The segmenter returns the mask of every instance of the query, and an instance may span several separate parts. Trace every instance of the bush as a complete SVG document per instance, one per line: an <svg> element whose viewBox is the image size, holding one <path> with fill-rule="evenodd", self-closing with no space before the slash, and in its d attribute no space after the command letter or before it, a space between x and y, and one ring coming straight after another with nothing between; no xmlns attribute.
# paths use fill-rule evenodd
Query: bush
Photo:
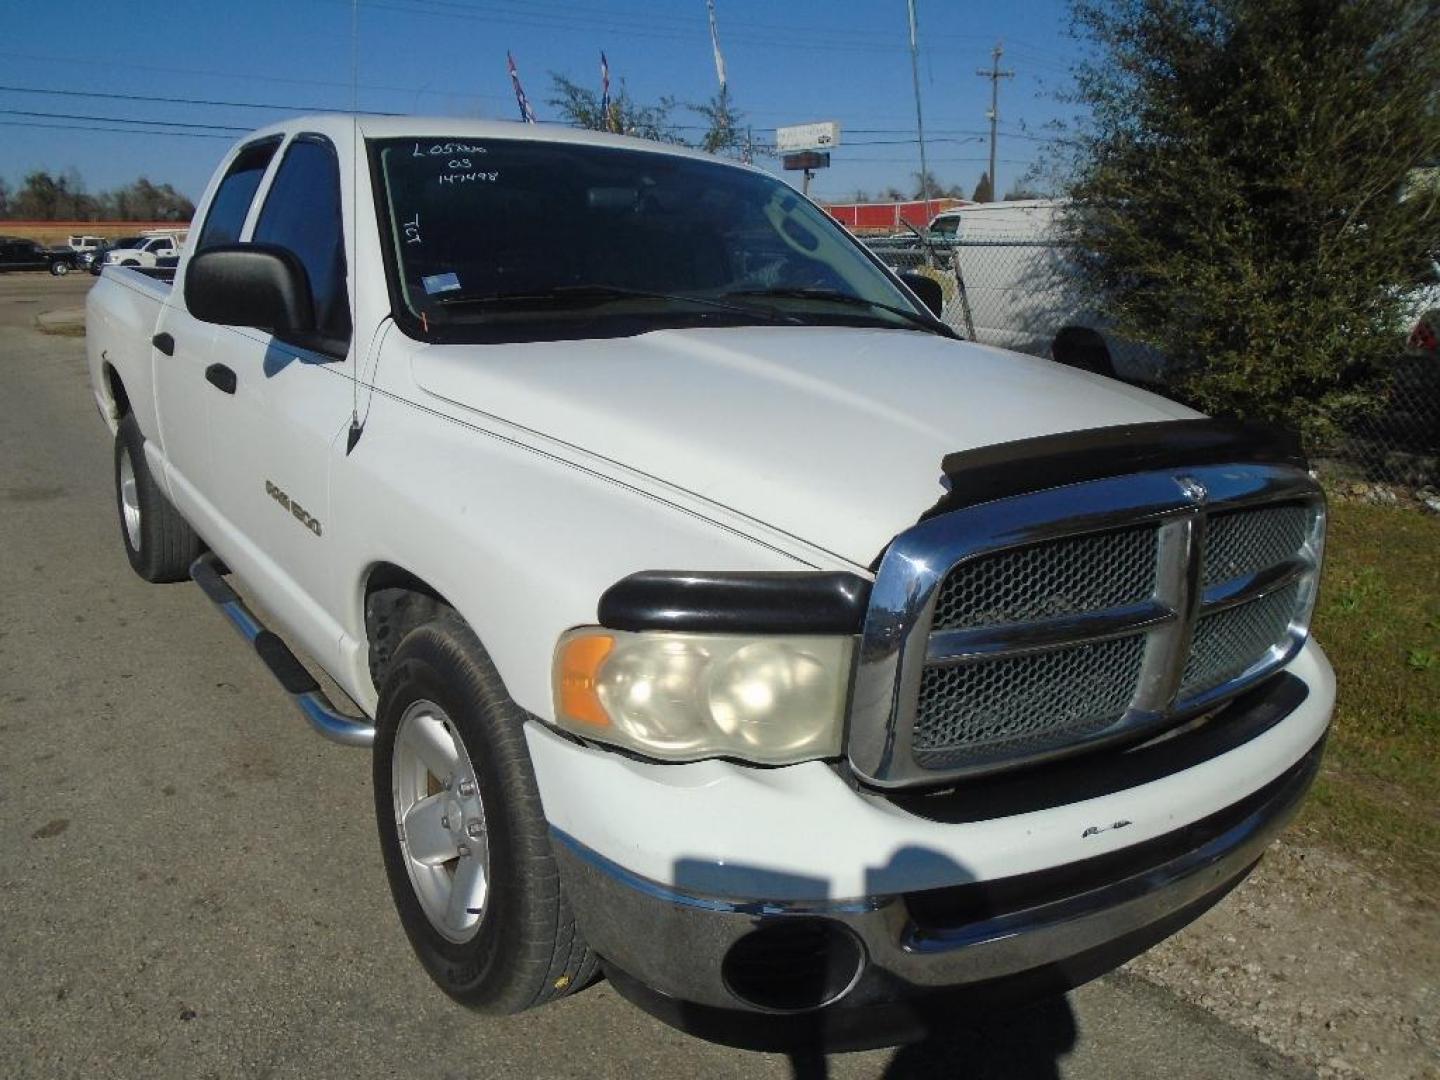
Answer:
<svg viewBox="0 0 1440 1080"><path fill-rule="evenodd" d="M1383 396L1387 365L1397 356L1409 295L1440 248L1440 186L1413 183L1414 170L1440 159L1440 4L1433 0L1075 0L1074 28L1091 46L1091 59L1077 68L1076 99L1089 110L1076 145L1068 193L1073 201L1067 225L1084 269L1104 294L1118 330L1169 355L1182 392L1207 411L1289 423L1313 438L1327 436L1349 415L1367 410Z"/></svg>

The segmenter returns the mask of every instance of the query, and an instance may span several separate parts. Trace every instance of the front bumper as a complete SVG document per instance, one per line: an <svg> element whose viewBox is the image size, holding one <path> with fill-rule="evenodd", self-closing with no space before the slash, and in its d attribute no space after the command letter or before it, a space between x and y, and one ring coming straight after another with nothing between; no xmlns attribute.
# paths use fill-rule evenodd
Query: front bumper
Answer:
<svg viewBox="0 0 1440 1080"><path fill-rule="evenodd" d="M831 1049L890 1044L924 1034L939 1016L954 1015L943 1003L959 995L984 1004L1068 988L1107 971L1190 921L1242 880L1297 808L1318 770L1324 735L1283 772L1228 807L1164 834L1087 859L1008 877L977 881L956 863L950 886L840 900L775 900L712 895L641 877L556 828L554 846L565 888L588 942L604 960L614 985L638 1004L675 1024L719 1041L765 1049L785 1048L794 1035ZM797 895L782 875L734 868L747 881L775 875L775 896ZM917 849L916 854L933 863L935 853Z"/></svg>

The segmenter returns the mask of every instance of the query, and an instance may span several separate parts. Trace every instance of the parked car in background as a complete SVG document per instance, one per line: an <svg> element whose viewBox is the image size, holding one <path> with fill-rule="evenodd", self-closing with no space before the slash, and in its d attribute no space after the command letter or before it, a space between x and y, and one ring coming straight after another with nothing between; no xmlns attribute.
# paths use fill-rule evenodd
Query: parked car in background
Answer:
<svg viewBox="0 0 1440 1080"><path fill-rule="evenodd" d="M1411 295L1405 322L1406 340L1406 353L1413 355L1440 356L1440 261L1432 264L1429 280Z"/></svg>
<svg viewBox="0 0 1440 1080"><path fill-rule="evenodd" d="M105 264L154 268L164 264L161 260L177 258L182 244L173 234L166 233L158 235L144 235L122 238L105 256Z"/></svg>
<svg viewBox="0 0 1440 1080"><path fill-rule="evenodd" d="M957 271L965 292L964 326L958 320L962 309L957 304L946 311L954 325L976 341L1055 360L1088 371L1142 383L1161 382L1166 360L1157 351L1117 336L1100 310L1100 298L1089 288L1059 230L1064 200L1042 199L968 205L938 213L925 229L866 243L892 269L912 268L922 262L946 274Z"/></svg>
<svg viewBox="0 0 1440 1080"><path fill-rule="evenodd" d="M99 276L105 264L105 256L112 248L112 244L107 241L105 245L81 256L82 265L93 276Z"/></svg>
<svg viewBox="0 0 1440 1080"><path fill-rule="evenodd" d="M67 249L51 250L34 241L18 237L0 237L0 270L37 270L48 269L53 276L64 276L76 267L75 254Z"/></svg>
<svg viewBox="0 0 1440 1080"><path fill-rule="evenodd" d="M68 236L67 241L68 248L79 256L84 256L106 246L106 240L99 236L77 234Z"/></svg>

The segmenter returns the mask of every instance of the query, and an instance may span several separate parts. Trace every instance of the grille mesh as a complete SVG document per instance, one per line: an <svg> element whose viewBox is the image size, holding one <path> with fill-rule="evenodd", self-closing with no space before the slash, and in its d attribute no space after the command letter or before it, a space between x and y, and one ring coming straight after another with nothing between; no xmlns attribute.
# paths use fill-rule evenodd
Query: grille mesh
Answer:
<svg viewBox="0 0 1440 1080"><path fill-rule="evenodd" d="M1202 571L1203 584L1208 586L1274 566L1296 556L1304 545L1309 528L1310 512L1297 504L1215 514L1208 520Z"/></svg>
<svg viewBox="0 0 1440 1080"><path fill-rule="evenodd" d="M955 566L941 586L932 629L938 631L1034 621L1121 606L1149 599L1155 589L1157 529L1147 526L1113 532L1070 537L983 556Z"/></svg>
<svg viewBox="0 0 1440 1080"><path fill-rule="evenodd" d="M1202 617L1196 622L1191 651L1182 680L1180 698L1184 699L1209 690L1239 676L1275 645L1283 641L1297 606L1298 585L1291 585L1266 597Z"/></svg>
<svg viewBox="0 0 1440 1080"><path fill-rule="evenodd" d="M922 677L912 743L916 759L925 768L943 768L1039 753L1100 730L1119 720L1127 709L1139 677L1146 638L1140 635L1075 647L1012 657L925 668Z"/></svg>

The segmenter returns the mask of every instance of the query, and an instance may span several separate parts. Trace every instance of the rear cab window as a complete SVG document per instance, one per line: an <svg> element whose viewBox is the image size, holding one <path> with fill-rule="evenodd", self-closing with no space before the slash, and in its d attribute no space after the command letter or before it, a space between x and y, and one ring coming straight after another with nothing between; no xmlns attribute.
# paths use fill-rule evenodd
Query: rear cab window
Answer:
<svg viewBox="0 0 1440 1080"><path fill-rule="evenodd" d="M211 201L204 224L196 242L196 251L210 246L237 243L252 201L269 164L281 142L281 137L275 136L250 144L243 148L231 164Z"/></svg>

